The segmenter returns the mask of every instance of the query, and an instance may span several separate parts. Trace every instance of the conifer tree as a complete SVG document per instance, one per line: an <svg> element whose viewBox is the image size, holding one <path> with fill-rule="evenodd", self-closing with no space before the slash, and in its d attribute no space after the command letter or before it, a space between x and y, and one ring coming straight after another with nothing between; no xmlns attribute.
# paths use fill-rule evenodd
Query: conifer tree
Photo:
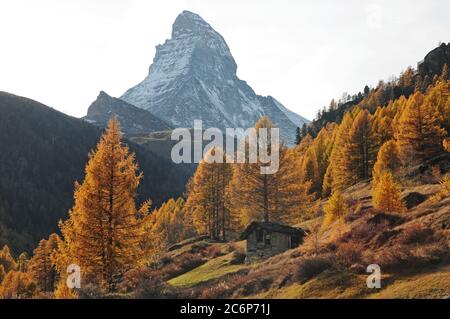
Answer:
<svg viewBox="0 0 450 319"><path fill-rule="evenodd" d="M423 95L419 91L409 98L405 108L400 116L398 128L396 134L396 138L398 142L401 159L405 165L412 162L418 162L432 157L438 154L442 151L442 138L445 132L440 127L438 114L429 101L425 100Z"/></svg>
<svg viewBox="0 0 450 319"><path fill-rule="evenodd" d="M58 280L58 276L55 265L52 260L52 254L58 249L58 245L61 240L57 234L51 234L48 240L41 240L38 245L36 249L34 250L32 259L30 261L29 270L32 280L37 284L37 289L43 292L53 292L56 286Z"/></svg>
<svg viewBox="0 0 450 319"><path fill-rule="evenodd" d="M33 256L31 261L30 272L31 277L33 277L37 285L37 289L41 291L45 292L50 290L48 282L48 274L52 267L49 254L47 250L47 241L43 238L39 243L37 247L33 252ZM54 287L51 287L52 290Z"/></svg>
<svg viewBox="0 0 450 319"><path fill-rule="evenodd" d="M320 191L321 185L319 168L319 164L317 160L318 155L315 151L313 147L310 147L301 159L300 171L301 173L300 177L300 181L304 182L308 181L312 184L311 189L312 192L316 191Z"/></svg>
<svg viewBox="0 0 450 319"><path fill-rule="evenodd" d="M448 80L450 80L450 73L449 73L447 64L444 64L443 68L442 69L441 74L439 80L440 78L440 81L444 82Z"/></svg>
<svg viewBox="0 0 450 319"><path fill-rule="evenodd" d="M206 233L213 239L221 239L226 240L227 236L227 229L229 229L231 220L229 208L227 204L227 187L230 181L232 172L230 164L226 163L226 155L222 149L212 148L199 165L190 185L189 195L186 204L186 209L192 217L193 223L199 233ZM222 158L222 162L214 162L210 157L218 158Z"/></svg>
<svg viewBox="0 0 450 319"><path fill-rule="evenodd" d="M327 202L324 208L325 215L324 218L324 226L327 226L336 221L340 221L338 222L341 223L348 212L348 207L345 199L343 195L339 190L335 190Z"/></svg>
<svg viewBox="0 0 450 319"><path fill-rule="evenodd" d="M295 151L288 150L283 144L279 145L279 166L277 171L272 174L261 174L261 167L266 166L258 160L256 163L238 163L233 166L233 177L229 187L230 201L235 212L245 206L245 212L251 214L251 216L243 217L246 221L256 220L268 222L270 221L287 222L293 219L299 218L306 210L307 206L311 199L308 193L310 188L311 182L302 183L300 180L300 171L298 166L298 162L295 156ZM255 126L257 134L259 134L261 127L270 130L273 126L271 122L267 117L263 117L257 122ZM270 149L270 145L265 145L268 149Z"/></svg>
<svg viewBox="0 0 450 319"><path fill-rule="evenodd" d="M373 177L374 185L377 183L381 176L385 172L390 172L393 174L395 174L397 170L401 165L397 144L395 140L390 140L383 144L378 153L376 162L373 169Z"/></svg>
<svg viewBox="0 0 450 319"><path fill-rule="evenodd" d="M3 265L4 269L6 273L12 270L16 270L17 266L17 265L14 259L11 254L9 247L6 245L4 245L2 249L0 251L0 265Z"/></svg>
<svg viewBox="0 0 450 319"><path fill-rule="evenodd" d="M342 190L351 185L354 179L353 178L351 172L344 169L346 156L345 151L349 141L349 133L352 127L353 121L353 115L350 113L346 113L341 123L337 129L333 138L332 149L330 157L330 163L327 168L324 178L323 189L323 194L327 195L337 190Z"/></svg>
<svg viewBox="0 0 450 319"><path fill-rule="evenodd" d="M23 272L27 272L28 270L29 261L29 257L27 253L25 252L24 252L20 254L17 260L17 270Z"/></svg>
<svg viewBox="0 0 450 319"><path fill-rule="evenodd" d="M390 102L386 107L381 107L377 109L373 117L372 125L374 133L376 145L376 150L387 141L394 138L394 126L398 126L399 117L397 114L401 113L399 111L403 109L407 102L406 97L402 96L395 100Z"/></svg>
<svg viewBox="0 0 450 319"><path fill-rule="evenodd" d="M384 172L381 176L378 182L373 189L373 201L374 207L383 211L387 212L391 212L402 213L406 211L404 204L401 199L401 193L400 186L395 182L394 178L390 172Z"/></svg>
<svg viewBox="0 0 450 319"><path fill-rule="evenodd" d="M33 281L29 277L27 273L19 272L21 271L11 270L5 276L3 280L0 285L0 299L28 299L32 298L35 292L35 285Z"/></svg>
<svg viewBox="0 0 450 319"><path fill-rule="evenodd" d="M296 129L296 133L295 144L298 145L301 141L302 138L300 129L298 126Z"/></svg>
<svg viewBox="0 0 450 319"><path fill-rule="evenodd" d="M294 150L296 154L295 156L299 159L300 167L300 182L311 182L311 186L310 193L320 196L322 195L322 187L326 171L329 164L329 159L331 151L332 138L334 134L334 131L337 125L334 123L329 123L327 126L321 129L316 138L306 145L297 146ZM307 141L306 137L303 141Z"/></svg>
<svg viewBox="0 0 450 319"><path fill-rule="evenodd" d="M69 288L65 280L60 280L57 284L57 285L54 292L54 298L57 299L65 299L63 300L72 299L77 299L78 297L76 290L72 289Z"/></svg>
<svg viewBox="0 0 450 319"><path fill-rule="evenodd" d="M0 286L3 280L6 275L6 272L4 267L1 263L0 266Z"/></svg>
<svg viewBox="0 0 450 319"><path fill-rule="evenodd" d="M300 138L304 138L307 134L308 136L308 127L306 123L303 123L301 130L300 136L302 137Z"/></svg>
<svg viewBox="0 0 450 319"><path fill-rule="evenodd" d="M148 203L144 204L141 210L136 209L136 191L143 174L137 174L138 167L136 163L134 154L130 154L128 147L122 144L119 124L116 118L112 118L109 123L94 152L90 153L90 158L86 168L86 175L83 183L76 185L74 197L75 203L69 214L69 219L60 226L65 241L57 251L64 256L55 256L60 273L65 271L63 263L76 264L80 266L82 273L82 281L96 284L107 292L114 292L117 282L124 272L140 263L142 255L140 244L142 239L142 222L139 217L143 215L148 208Z"/></svg>
<svg viewBox="0 0 450 319"><path fill-rule="evenodd" d="M431 87L428 91L425 98L432 106L436 111L439 116L439 121L442 127L445 131L445 135L449 136L450 128L450 80L448 81L438 81L435 86Z"/></svg>
<svg viewBox="0 0 450 319"><path fill-rule="evenodd" d="M370 116L367 110L361 110L356 116L350 129L347 143L344 147L342 161L344 165L340 168L349 174L349 179L351 184L354 184L361 180L367 179L370 177L374 161L375 153L375 144L370 117Z"/></svg>
<svg viewBox="0 0 450 319"><path fill-rule="evenodd" d="M448 152L450 152L450 139L445 139L443 142L444 149Z"/></svg>
<svg viewBox="0 0 450 319"><path fill-rule="evenodd" d="M162 204L160 208L155 210L150 214L145 217L144 222L145 235L144 236L143 245L150 258L154 258L156 256L166 248L171 245L193 236L196 235L190 215L186 211L184 205L185 201L181 197L176 200L172 199Z"/></svg>

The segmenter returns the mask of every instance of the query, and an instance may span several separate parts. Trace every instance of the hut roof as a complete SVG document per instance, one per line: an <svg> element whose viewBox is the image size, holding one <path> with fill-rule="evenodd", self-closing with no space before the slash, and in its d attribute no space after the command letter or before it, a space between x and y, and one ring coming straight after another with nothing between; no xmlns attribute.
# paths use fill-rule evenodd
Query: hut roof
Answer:
<svg viewBox="0 0 450 319"><path fill-rule="evenodd" d="M305 235L305 231L303 229L299 228L292 227L290 226L277 223L267 222L258 222L254 221L247 227L241 235L240 238L243 239L247 239L247 238L255 229L260 228L270 232L274 232L287 234L294 235Z"/></svg>

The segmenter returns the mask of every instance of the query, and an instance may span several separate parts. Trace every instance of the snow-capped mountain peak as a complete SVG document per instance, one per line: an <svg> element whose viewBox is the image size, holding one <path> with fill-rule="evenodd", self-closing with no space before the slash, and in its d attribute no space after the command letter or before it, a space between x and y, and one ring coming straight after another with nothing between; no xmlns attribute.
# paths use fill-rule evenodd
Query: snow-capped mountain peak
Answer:
<svg viewBox="0 0 450 319"><path fill-rule="evenodd" d="M268 115L280 128L282 137L291 145L294 140L296 127L302 125L307 120L290 111L273 98L257 96L252 88L238 78L236 74L237 66L228 46L222 36L197 14L184 10L176 19L172 27L172 37L156 47L156 53L148 75L142 82L130 89L121 97L124 101L149 111L177 127L192 127L193 121L199 119L203 120L204 127L216 127L220 128L233 127L251 127L262 115Z"/></svg>

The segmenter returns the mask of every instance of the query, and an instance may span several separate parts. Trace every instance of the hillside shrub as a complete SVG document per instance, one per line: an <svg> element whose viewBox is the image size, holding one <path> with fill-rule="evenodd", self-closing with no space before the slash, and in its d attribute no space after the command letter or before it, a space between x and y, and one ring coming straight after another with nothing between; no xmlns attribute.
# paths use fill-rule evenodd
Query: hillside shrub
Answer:
<svg viewBox="0 0 450 319"><path fill-rule="evenodd" d="M324 271L328 269L333 268L333 263L334 265L333 259L329 256L315 256L311 257L305 257L301 259L298 265L296 276L296 278L299 282L303 283L318 275Z"/></svg>

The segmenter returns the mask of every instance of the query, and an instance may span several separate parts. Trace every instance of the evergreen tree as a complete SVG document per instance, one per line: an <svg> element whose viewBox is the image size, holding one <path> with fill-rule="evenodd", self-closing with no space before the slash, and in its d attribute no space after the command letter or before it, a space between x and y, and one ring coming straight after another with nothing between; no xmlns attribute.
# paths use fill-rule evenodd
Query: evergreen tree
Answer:
<svg viewBox="0 0 450 319"><path fill-rule="evenodd" d="M308 136L308 127L306 123L303 123L301 130L301 138L304 138L307 134Z"/></svg>
<svg viewBox="0 0 450 319"><path fill-rule="evenodd" d="M300 129L298 126L296 129L296 136L295 143L297 146L300 142L302 138L301 131L300 133Z"/></svg>

